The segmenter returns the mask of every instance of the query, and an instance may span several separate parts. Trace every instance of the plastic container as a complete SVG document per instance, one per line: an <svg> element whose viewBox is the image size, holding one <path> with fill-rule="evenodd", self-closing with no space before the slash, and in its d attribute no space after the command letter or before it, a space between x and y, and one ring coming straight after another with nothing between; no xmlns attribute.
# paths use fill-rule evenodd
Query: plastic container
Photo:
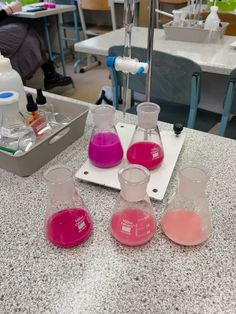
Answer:
<svg viewBox="0 0 236 314"><path fill-rule="evenodd" d="M211 12L210 12L205 21L204 28L204 29L212 31L217 31L219 27L220 21L218 14L217 15L218 7L216 6L212 6L210 9Z"/></svg>
<svg viewBox="0 0 236 314"><path fill-rule="evenodd" d="M22 113L26 111L25 107L27 102L23 84L22 80L18 72L13 69L10 62L10 59L3 57L0 53L0 91L5 91L9 90L11 91L15 91L19 93L19 109Z"/></svg>
<svg viewBox="0 0 236 314"><path fill-rule="evenodd" d="M173 26L172 21L170 22L163 25L163 26L165 34L165 39L167 40L182 41L188 42L205 43L215 43L222 39L226 30L227 26L228 28L229 23L225 22L221 22L222 26L217 29L219 30L213 31L207 30L200 27L198 28L188 26L182 27ZM190 21L187 21L187 24L190 24Z"/></svg>
<svg viewBox="0 0 236 314"><path fill-rule="evenodd" d="M19 94L16 92L9 91L5 92L0 92L0 130L1 146L11 149L14 153L19 150L23 151L27 150L35 144L36 138L34 133L31 127L25 125L23 117L19 114L18 105L18 100Z"/></svg>
<svg viewBox="0 0 236 314"><path fill-rule="evenodd" d="M70 117L70 122L66 125L58 130L47 136L43 140L36 143L31 150L21 155L13 156L6 152L0 151L0 168L4 169L20 176L29 176L53 158L76 140L83 135L87 116L89 109L89 107L85 105L79 105L69 98L64 97L60 100L54 98L52 93L51 96L46 97L50 103L52 103L56 111L67 117ZM36 93L32 93L35 97Z"/></svg>

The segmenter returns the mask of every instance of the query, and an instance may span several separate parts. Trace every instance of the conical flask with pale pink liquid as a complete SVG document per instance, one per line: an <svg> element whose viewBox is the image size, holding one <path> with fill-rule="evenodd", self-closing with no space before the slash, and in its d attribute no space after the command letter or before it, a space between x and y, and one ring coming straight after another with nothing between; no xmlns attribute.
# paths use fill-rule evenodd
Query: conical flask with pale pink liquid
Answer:
<svg viewBox="0 0 236 314"><path fill-rule="evenodd" d="M203 168L191 163L179 170L179 184L176 193L166 208L162 217L161 223L162 229L165 235L174 242L179 244L188 246L200 244L208 239L212 228L211 217L208 202L205 195L205 190L209 176Z"/></svg>

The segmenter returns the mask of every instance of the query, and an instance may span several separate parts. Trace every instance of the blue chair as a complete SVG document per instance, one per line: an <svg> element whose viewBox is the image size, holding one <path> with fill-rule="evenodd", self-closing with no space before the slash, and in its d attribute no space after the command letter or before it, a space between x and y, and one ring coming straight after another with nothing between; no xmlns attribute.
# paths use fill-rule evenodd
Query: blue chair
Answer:
<svg viewBox="0 0 236 314"><path fill-rule="evenodd" d="M228 83L227 88L226 95L224 101L224 107L222 116L219 129L219 135L229 137L235 139L236 139L236 69L234 69L230 74ZM235 115L230 119L230 114Z"/></svg>
<svg viewBox="0 0 236 314"><path fill-rule="evenodd" d="M203 131L207 131L215 125L220 119L220 115L202 109L198 109L198 105L200 100L201 70L200 66L194 62L186 58L181 57L158 51L153 51L152 83L151 90L151 100L159 104L161 108L159 119L169 123L181 123L189 128L195 128ZM138 76L130 75L129 87L132 92L131 104L137 102L134 91L144 95L145 93L145 85L146 75L142 74ZM120 89L123 83L123 74L110 68L110 73L112 82L113 98L113 104L118 110L119 104ZM147 53L145 48L132 47L132 58L138 58L140 61L145 62ZM109 48L109 55L118 56L122 56L123 52L123 46L114 46ZM127 111L136 114L135 105Z"/></svg>

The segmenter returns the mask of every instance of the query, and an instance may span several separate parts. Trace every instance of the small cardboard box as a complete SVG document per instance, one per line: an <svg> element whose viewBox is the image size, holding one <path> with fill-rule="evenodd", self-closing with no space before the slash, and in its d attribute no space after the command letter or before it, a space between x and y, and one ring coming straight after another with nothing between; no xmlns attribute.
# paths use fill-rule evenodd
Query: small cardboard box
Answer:
<svg viewBox="0 0 236 314"><path fill-rule="evenodd" d="M29 176L32 174L66 148L83 135L87 116L89 109L86 105L76 104L69 98L61 100L55 99L53 96L47 97L47 102L53 104L54 110L72 119L68 124L36 143L32 149L25 153L19 156L10 155L10 154L0 150L0 168L4 169L20 176Z"/></svg>

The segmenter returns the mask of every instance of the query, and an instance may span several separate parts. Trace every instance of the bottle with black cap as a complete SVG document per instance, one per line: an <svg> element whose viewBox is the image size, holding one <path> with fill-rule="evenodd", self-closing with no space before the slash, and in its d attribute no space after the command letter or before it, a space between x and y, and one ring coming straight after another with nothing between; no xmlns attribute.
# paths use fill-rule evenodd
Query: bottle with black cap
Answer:
<svg viewBox="0 0 236 314"><path fill-rule="evenodd" d="M37 93L36 102L38 106L39 109L45 112L46 115L50 115L53 114L53 108L51 104L50 106L47 102L46 98L43 94L42 89L37 89Z"/></svg>
<svg viewBox="0 0 236 314"><path fill-rule="evenodd" d="M28 93L27 96L27 103L26 107L28 112L27 116L25 116L26 123L30 125L33 129L36 135L36 136L40 136L45 133L48 129L48 128L44 111L39 110L37 105L33 98L32 94Z"/></svg>

